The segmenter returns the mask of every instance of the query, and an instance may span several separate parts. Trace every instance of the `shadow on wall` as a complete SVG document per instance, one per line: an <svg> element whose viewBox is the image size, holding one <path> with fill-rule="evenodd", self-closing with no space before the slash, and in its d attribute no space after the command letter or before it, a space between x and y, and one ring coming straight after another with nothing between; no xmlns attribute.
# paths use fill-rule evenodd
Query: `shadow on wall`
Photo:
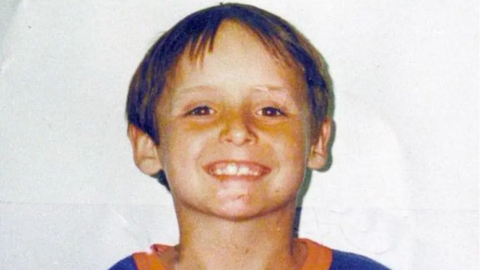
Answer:
<svg viewBox="0 0 480 270"><path fill-rule="evenodd" d="M302 210L303 202L305 196L310 186L312 178L312 170L307 168L304 181L299 191L297 199L297 205L294 222L293 231L293 235L297 239L300 226L300 222ZM331 134L330 139L328 143L327 149L328 153L328 158L324 167L316 171L323 173L329 170L333 163L332 147L335 140L336 130L336 125L333 119L333 114L332 112L331 127Z"/></svg>

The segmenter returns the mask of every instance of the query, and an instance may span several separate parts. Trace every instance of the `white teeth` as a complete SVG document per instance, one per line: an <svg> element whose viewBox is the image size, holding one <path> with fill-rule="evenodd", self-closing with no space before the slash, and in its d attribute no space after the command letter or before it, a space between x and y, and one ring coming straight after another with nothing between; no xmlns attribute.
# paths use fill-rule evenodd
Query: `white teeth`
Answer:
<svg viewBox="0 0 480 270"><path fill-rule="evenodd" d="M244 166L241 166L238 170L238 175L248 175L250 171L248 167Z"/></svg>
<svg viewBox="0 0 480 270"><path fill-rule="evenodd" d="M230 163L229 163L225 169L224 172L229 175L233 175L237 174L238 170L238 168L236 164Z"/></svg>
<svg viewBox="0 0 480 270"><path fill-rule="evenodd" d="M247 166L240 165L240 166L234 163L228 163L223 169L221 168L217 168L211 171L215 175L227 175L248 176L259 176L261 172L257 170L253 170Z"/></svg>

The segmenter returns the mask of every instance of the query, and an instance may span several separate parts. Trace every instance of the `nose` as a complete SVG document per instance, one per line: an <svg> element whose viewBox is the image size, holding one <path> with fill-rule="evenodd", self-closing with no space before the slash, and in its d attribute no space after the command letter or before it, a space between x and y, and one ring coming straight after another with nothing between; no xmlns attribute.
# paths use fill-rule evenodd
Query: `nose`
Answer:
<svg viewBox="0 0 480 270"><path fill-rule="evenodd" d="M247 144L253 144L257 139L257 138L253 131L253 123L250 118L240 113L232 113L224 116L224 124L220 134L220 141L224 143L230 143L235 145L240 146Z"/></svg>

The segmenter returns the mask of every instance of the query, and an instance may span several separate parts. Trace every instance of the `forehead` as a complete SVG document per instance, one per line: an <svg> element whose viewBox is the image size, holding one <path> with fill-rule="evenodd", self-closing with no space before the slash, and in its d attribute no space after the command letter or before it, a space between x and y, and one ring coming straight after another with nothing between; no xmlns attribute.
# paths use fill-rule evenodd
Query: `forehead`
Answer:
<svg viewBox="0 0 480 270"><path fill-rule="evenodd" d="M172 87L181 84L198 84L202 83L223 84L247 83L260 85L271 84L272 88L300 88L304 89L305 85L303 74L291 58L286 56L279 48L270 43L247 27L232 21L225 21L220 26L214 37L213 43L203 46L202 50L198 51L199 44L190 45L181 56L170 74L168 85Z"/></svg>

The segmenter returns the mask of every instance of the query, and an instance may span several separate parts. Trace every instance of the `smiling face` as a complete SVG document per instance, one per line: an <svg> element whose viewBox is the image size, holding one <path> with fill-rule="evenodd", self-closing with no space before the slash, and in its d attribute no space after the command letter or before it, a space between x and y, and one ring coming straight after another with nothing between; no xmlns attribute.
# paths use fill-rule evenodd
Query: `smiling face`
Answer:
<svg viewBox="0 0 480 270"><path fill-rule="evenodd" d="M312 138L312 116L308 104L306 87L302 75L294 68L290 68L270 54L254 34L238 24L224 21L216 35L213 52L206 52L202 60L191 60L187 54L181 58L159 101L157 113L160 137L160 145L149 144L153 158L149 159L148 166L142 166L136 156L137 164L145 173L153 173L157 169L164 169L177 209L188 209L228 219L239 220L251 218L294 205L298 191L302 183L307 164L314 168L321 167L326 160L326 144L329 133L329 122L324 124L321 131L313 134L320 134L320 138ZM131 135L132 143L136 145L135 141L139 136Z"/></svg>

